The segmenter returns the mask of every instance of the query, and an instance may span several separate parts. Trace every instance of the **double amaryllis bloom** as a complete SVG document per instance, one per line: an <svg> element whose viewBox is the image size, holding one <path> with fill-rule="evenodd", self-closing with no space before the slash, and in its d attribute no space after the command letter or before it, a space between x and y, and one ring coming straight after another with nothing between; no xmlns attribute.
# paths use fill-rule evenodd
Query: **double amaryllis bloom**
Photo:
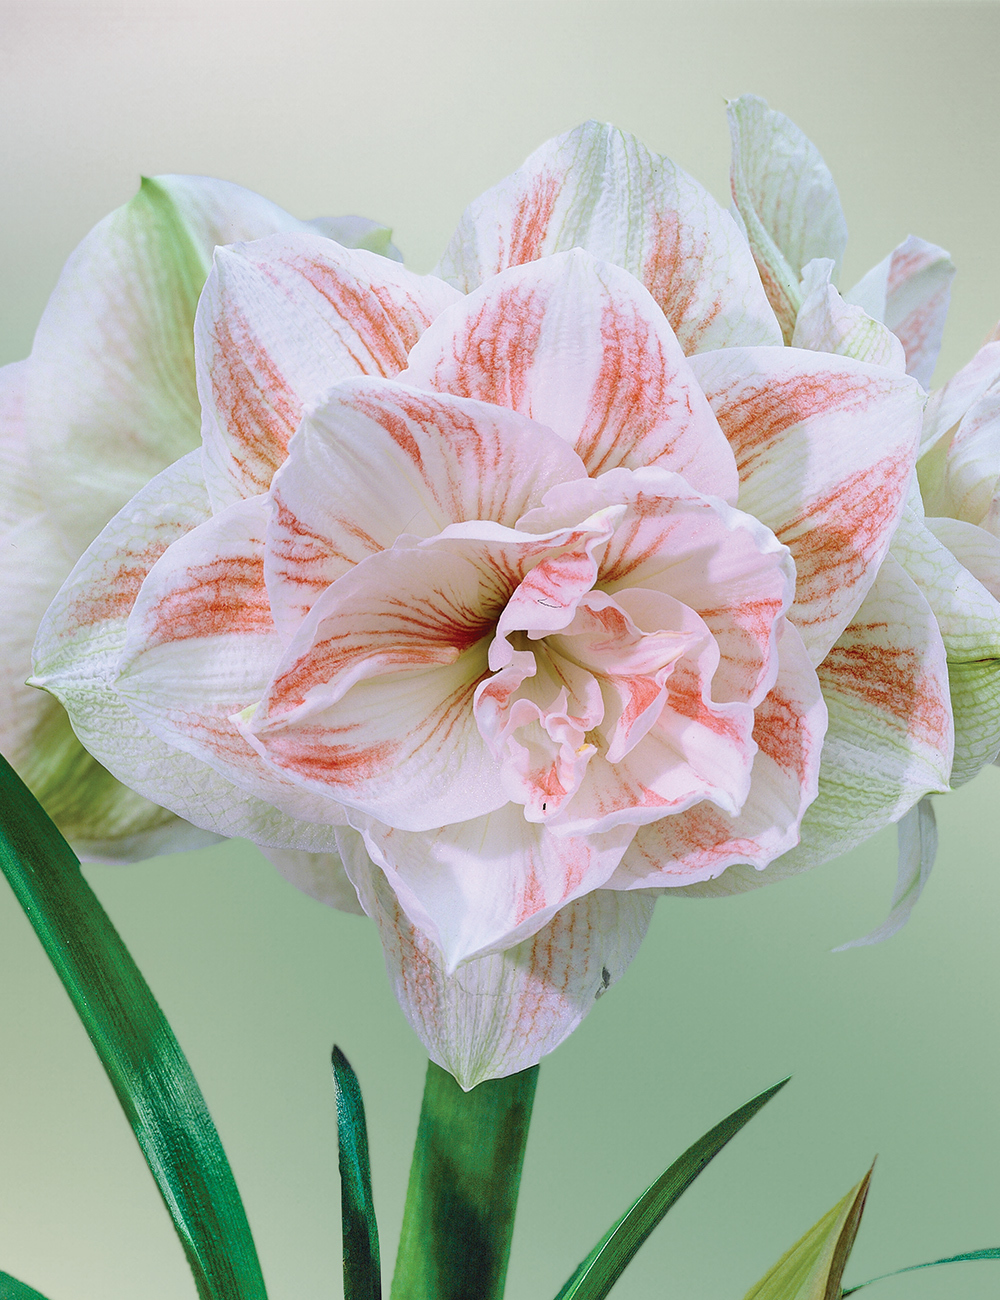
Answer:
<svg viewBox="0 0 1000 1300"><path fill-rule="evenodd" d="M925 394L906 370L926 361L861 306L840 299L821 250L779 246L790 203L771 204L763 139L776 122L741 100L746 120L733 178L745 232L691 179L620 132L592 123L550 143L467 212L436 275L418 276L386 259L299 229L217 249L194 326L203 443L151 480L88 547L39 631L34 682L62 700L85 747L128 787L205 831L254 839L301 888L341 905L355 896L379 925L397 997L431 1054L466 1085L528 1066L565 1037L633 957L660 892L731 892L835 856L949 785L957 752L953 646L973 652L1000 627L1000 606L978 582L975 637L925 522L914 482ZM867 288L871 300L927 302L914 260ZM1000 720L962 742L970 769L996 756Z"/></svg>

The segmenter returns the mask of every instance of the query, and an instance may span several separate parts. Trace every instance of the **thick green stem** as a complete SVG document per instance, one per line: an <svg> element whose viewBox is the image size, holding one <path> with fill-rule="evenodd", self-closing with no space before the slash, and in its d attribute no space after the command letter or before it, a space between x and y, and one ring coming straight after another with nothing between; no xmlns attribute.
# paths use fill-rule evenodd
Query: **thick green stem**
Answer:
<svg viewBox="0 0 1000 1300"><path fill-rule="evenodd" d="M444 1069L429 1063L391 1296L393 1300L500 1300L503 1294L521 1172L539 1067L535 1066L510 1077L484 1082L466 1094Z"/></svg>

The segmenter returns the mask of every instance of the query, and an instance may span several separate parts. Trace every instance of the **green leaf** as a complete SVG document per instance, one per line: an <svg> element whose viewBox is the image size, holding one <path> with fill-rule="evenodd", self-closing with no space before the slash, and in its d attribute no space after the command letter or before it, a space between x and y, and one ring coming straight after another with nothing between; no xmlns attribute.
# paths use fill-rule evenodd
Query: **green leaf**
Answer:
<svg viewBox="0 0 1000 1300"><path fill-rule="evenodd" d="M365 1113L360 1087L355 1073L339 1047L333 1046L332 1061L337 1103L339 1162L341 1182L344 1288L345 1300L381 1300L380 1258L378 1232L371 1190L371 1178Z"/></svg>
<svg viewBox="0 0 1000 1300"><path fill-rule="evenodd" d="M874 1278L841 1291L841 1297L847 1297L866 1286L889 1277L908 1272L941 1265L975 1260L1000 1259L1000 1247L993 1247L960 1254L916 1265L906 1267Z"/></svg>
<svg viewBox="0 0 1000 1300"><path fill-rule="evenodd" d="M745 1300L840 1300L842 1275L856 1236L868 1191L872 1169L865 1177L800 1239L746 1295Z"/></svg>
<svg viewBox="0 0 1000 1300"><path fill-rule="evenodd" d="M502 1300L520 1177L539 1067L535 1066L505 1078L487 1080L466 1093L446 1070L429 1062L392 1289L392 1300Z"/></svg>
<svg viewBox="0 0 1000 1300"><path fill-rule="evenodd" d="M168 1024L132 958L82 874L78 859L5 759L0 761L0 865L65 987L105 1069L141 1147L178 1232L202 1300L267 1300L264 1285L245 1213L217 1133L193 1074Z"/></svg>
<svg viewBox="0 0 1000 1300"><path fill-rule="evenodd" d="M690 1147L650 1186L616 1222L582 1262L558 1294L555 1300L603 1300L646 1239L676 1201L736 1133L789 1081L786 1077L739 1108L713 1128Z"/></svg>
<svg viewBox="0 0 1000 1300"><path fill-rule="evenodd" d="M47 1300L42 1294L19 1280L4 1272L0 1271L0 1300Z"/></svg>

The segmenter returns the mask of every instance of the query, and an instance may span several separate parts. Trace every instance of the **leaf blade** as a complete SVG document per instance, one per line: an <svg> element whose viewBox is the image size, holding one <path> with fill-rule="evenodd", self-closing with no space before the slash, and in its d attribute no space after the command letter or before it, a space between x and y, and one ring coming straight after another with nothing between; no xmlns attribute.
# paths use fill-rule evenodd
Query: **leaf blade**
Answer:
<svg viewBox="0 0 1000 1300"><path fill-rule="evenodd" d="M747 1293L745 1300L840 1300L842 1275L855 1240L866 1200L872 1172L871 1167L862 1180L856 1185L806 1232Z"/></svg>
<svg viewBox="0 0 1000 1300"><path fill-rule="evenodd" d="M47 1300L41 1293L10 1275L0 1270L0 1300Z"/></svg>
<svg viewBox="0 0 1000 1300"><path fill-rule="evenodd" d="M135 962L81 872L77 857L5 759L0 764L0 864L82 1021L138 1141L176 1228L202 1300L266 1300L266 1292L246 1215L217 1132L187 1060Z"/></svg>
<svg viewBox="0 0 1000 1300"><path fill-rule="evenodd" d="M360 1087L355 1072L339 1047L333 1046L332 1061L337 1104L339 1166L341 1174L344 1284L345 1300L381 1300L381 1283L379 1237L371 1189L371 1176L365 1113Z"/></svg>
<svg viewBox="0 0 1000 1300"><path fill-rule="evenodd" d="M840 1293L842 1297L846 1297L875 1282L904 1273L920 1270L931 1267L959 1262L993 1259L1000 1260L1000 1247L993 1247L959 1254L920 1264L905 1267L871 1279L844 1290Z"/></svg>
<svg viewBox="0 0 1000 1300"><path fill-rule="evenodd" d="M616 1222L583 1260L557 1295L556 1300L604 1300L639 1248L675 1202L736 1133L789 1081L785 1078L756 1096L733 1112L694 1143L650 1186Z"/></svg>

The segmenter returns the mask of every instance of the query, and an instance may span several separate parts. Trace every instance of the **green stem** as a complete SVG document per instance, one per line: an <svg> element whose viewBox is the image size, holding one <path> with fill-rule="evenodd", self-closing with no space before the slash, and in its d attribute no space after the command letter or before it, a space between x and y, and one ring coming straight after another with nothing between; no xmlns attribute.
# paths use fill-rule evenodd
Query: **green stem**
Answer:
<svg viewBox="0 0 1000 1300"><path fill-rule="evenodd" d="M500 1300L503 1294L522 1165L538 1073L537 1066L506 1078L486 1081L466 1094L449 1074L431 1061L428 1070L404 1214L401 1238L391 1293L392 1300Z"/></svg>

